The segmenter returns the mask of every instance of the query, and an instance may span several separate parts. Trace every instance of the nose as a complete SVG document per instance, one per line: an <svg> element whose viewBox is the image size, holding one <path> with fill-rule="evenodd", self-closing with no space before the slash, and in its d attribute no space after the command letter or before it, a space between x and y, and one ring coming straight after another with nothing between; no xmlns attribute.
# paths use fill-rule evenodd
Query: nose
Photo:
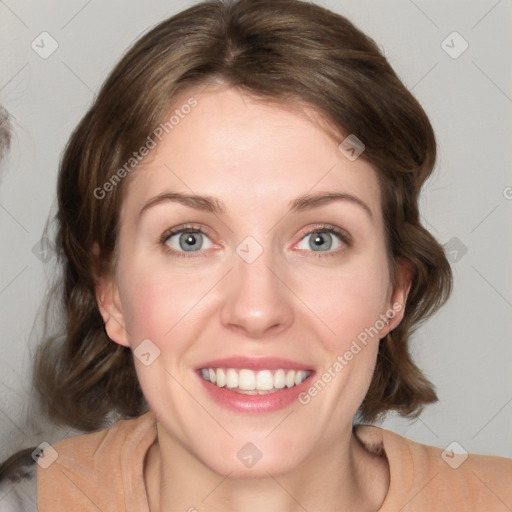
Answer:
<svg viewBox="0 0 512 512"><path fill-rule="evenodd" d="M221 311L221 322L226 328L239 332L248 337L259 339L271 334L275 335L292 325L294 313L292 300L293 294L286 285L286 276L278 271L269 251L265 251L254 261L249 263L236 254L234 256L234 267L226 280L224 301Z"/></svg>

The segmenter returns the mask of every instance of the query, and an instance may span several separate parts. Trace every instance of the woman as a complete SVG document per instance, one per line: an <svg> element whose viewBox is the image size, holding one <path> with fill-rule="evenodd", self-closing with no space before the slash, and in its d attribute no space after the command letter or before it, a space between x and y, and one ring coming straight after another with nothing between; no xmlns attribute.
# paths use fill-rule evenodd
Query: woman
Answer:
<svg viewBox="0 0 512 512"><path fill-rule="evenodd" d="M465 460L369 424L392 410L412 419L437 398L433 387L410 358L408 341L413 330L445 302L451 289L451 271L441 246L419 223L418 196L436 161L435 138L426 114L395 74L374 43L347 20L320 7L296 0L203 2L161 23L138 41L111 73L95 102L72 135L61 163L58 186L58 242L64 267L63 298L67 316L65 341L51 340L40 351L34 376L52 419L94 433L70 438L37 453L37 510L130 510L134 511L201 510L381 510L505 510L512 507L512 460L472 454ZM106 428L113 416L121 420Z"/></svg>

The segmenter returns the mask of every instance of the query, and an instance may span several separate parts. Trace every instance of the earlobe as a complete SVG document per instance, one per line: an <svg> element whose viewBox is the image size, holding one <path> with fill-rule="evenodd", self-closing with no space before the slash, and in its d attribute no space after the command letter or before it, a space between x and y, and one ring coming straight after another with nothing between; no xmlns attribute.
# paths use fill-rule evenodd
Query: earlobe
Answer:
<svg viewBox="0 0 512 512"><path fill-rule="evenodd" d="M95 293L97 305L104 322L106 331L110 339L119 344L125 346L129 346L119 294L115 279L113 274L101 269L101 251L96 241L91 248L91 258L93 262L93 273L95 284Z"/></svg>
<svg viewBox="0 0 512 512"><path fill-rule="evenodd" d="M404 259L400 259L398 263L397 282L392 292L389 304L389 311L393 311L393 315L386 328L385 335L397 327L403 319L408 296L411 288L414 277L414 271L410 263Z"/></svg>
<svg viewBox="0 0 512 512"><path fill-rule="evenodd" d="M118 289L112 276L107 279L103 278L99 279L96 284L96 298L99 310L105 324L106 331L110 339L119 344L125 346L129 346L121 304Z"/></svg>

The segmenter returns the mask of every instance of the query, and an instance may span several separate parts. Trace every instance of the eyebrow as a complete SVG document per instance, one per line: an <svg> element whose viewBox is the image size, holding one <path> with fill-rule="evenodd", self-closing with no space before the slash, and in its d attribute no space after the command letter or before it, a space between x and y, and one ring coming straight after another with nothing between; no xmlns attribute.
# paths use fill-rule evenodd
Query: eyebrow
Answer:
<svg viewBox="0 0 512 512"><path fill-rule="evenodd" d="M215 197L204 195L186 194L178 192L165 192L154 197L144 204L140 210L138 216L139 219L146 211L155 206L163 203L172 202L176 202L200 211L204 211L220 215L226 212L226 208L224 204ZM359 198L353 195L346 193L319 192L311 194L306 194L298 197L289 203L289 212L297 212L307 210L323 206L336 201L346 201L361 207L369 216L373 221L374 215L368 205Z"/></svg>

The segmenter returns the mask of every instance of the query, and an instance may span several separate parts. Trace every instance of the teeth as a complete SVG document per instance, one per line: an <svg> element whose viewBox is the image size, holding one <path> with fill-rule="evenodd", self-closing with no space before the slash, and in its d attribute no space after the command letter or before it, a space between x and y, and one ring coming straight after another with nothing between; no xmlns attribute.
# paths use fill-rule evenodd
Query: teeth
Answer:
<svg viewBox="0 0 512 512"><path fill-rule="evenodd" d="M286 386L289 388L293 387L295 383L295 376L296 376L294 371L289 371L286 376Z"/></svg>
<svg viewBox="0 0 512 512"><path fill-rule="evenodd" d="M284 370L280 369L279 368L274 375L274 387L278 389L281 389L285 387L286 383L286 374Z"/></svg>
<svg viewBox="0 0 512 512"><path fill-rule="evenodd" d="M238 387L242 390L256 390L256 377L253 371L242 369L238 375L238 385L232 387Z"/></svg>
<svg viewBox="0 0 512 512"><path fill-rule="evenodd" d="M231 368L227 370L226 375L226 386L231 389L234 388L238 387L238 374L235 370Z"/></svg>
<svg viewBox="0 0 512 512"><path fill-rule="evenodd" d="M257 372L257 380L255 388L262 391L267 391L271 390L274 386L274 379L271 371L267 370ZM244 389L240 383L239 387ZM242 370L241 374L244 371ZM255 372L250 372L253 373Z"/></svg>
<svg viewBox="0 0 512 512"><path fill-rule="evenodd" d="M217 369L216 376L216 385L219 387L224 387L226 384L226 375L223 369ZM215 372L213 369L212 371L215 373Z"/></svg>
<svg viewBox="0 0 512 512"><path fill-rule="evenodd" d="M307 377L307 373L304 371L297 371L295 377L294 385L298 385L304 381Z"/></svg>
<svg viewBox="0 0 512 512"><path fill-rule="evenodd" d="M286 387L290 388L303 382L311 373L310 371L277 369L276 371L268 370L253 371L248 369L236 369L230 368L226 370L222 368L209 368L201 370L201 374L204 379L219 387L225 387L234 390L243 394L266 394L271 393Z"/></svg>

